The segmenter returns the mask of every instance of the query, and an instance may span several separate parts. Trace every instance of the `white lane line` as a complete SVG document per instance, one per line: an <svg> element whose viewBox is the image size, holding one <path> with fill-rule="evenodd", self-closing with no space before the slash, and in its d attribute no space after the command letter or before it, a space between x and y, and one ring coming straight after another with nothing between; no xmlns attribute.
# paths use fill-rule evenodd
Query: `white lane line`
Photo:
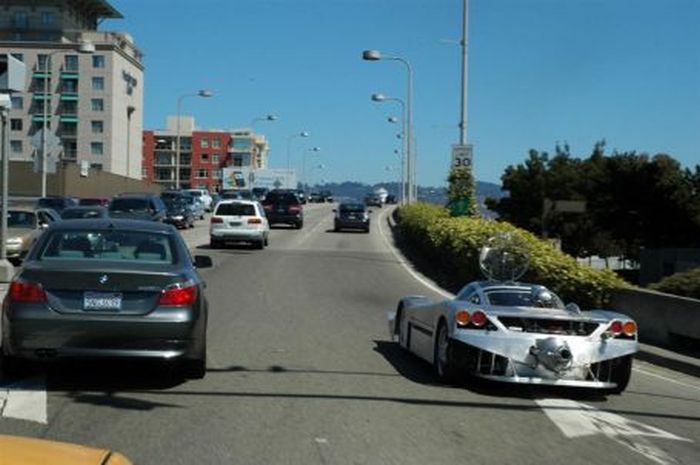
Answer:
<svg viewBox="0 0 700 465"><path fill-rule="evenodd" d="M379 221L379 231L387 247L392 253L396 259L407 272L415 279L428 288L448 299L454 298L454 295L440 288L427 280L414 271L393 246L388 239L384 232L385 217L389 210L386 210L381 213Z"/></svg>
<svg viewBox="0 0 700 465"><path fill-rule="evenodd" d="M646 438L653 438L689 442L693 441L673 434L658 428L650 426L634 420L630 420L612 413L599 410L592 406L572 400L556 398L552 399L536 399L535 401L562 432L568 438L584 437L600 434L605 436L660 465L669 465L678 463L675 459L653 444Z"/></svg>
<svg viewBox="0 0 700 465"><path fill-rule="evenodd" d="M23 380L19 382L6 386L0 386L0 416L2 417L18 419L47 424L47 402L46 383L44 377L37 377Z"/></svg>
<svg viewBox="0 0 700 465"><path fill-rule="evenodd" d="M635 367L633 367L633 371L652 377L658 378L668 382L686 387L700 391L700 386L698 386L686 383L661 375Z"/></svg>

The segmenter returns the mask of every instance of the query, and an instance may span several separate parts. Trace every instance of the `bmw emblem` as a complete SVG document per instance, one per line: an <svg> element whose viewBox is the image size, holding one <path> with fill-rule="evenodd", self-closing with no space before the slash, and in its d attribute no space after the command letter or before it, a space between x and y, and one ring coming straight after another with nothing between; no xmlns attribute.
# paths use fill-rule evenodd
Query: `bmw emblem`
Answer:
<svg viewBox="0 0 700 465"><path fill-rule="evenodd" d="M99 283L102 284L106 284L108 282L109 278L106 274L99 277Z"/></svg>

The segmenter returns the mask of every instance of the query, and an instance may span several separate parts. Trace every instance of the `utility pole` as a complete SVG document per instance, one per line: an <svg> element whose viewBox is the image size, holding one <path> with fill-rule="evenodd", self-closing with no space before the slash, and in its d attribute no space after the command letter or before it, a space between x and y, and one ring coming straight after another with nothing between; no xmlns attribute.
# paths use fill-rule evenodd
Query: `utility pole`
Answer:
<svg viewBox="0 0 700 465"><path fill-rule="evenodd" d="M468 61L467 50L468 46L467 42L468 30L468 0L463 0L463 15L461 47L462 63L461 90L461 114L459 126L460 132L460 136L459 141L460 145L465 145L467 140L467 93L468 71Z"/></svg>

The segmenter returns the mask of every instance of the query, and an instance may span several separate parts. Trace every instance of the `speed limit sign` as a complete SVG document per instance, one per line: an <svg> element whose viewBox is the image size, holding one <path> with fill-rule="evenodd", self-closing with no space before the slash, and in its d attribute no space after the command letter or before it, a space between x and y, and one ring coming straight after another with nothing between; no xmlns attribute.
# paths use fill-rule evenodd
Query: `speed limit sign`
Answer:
<svg viewBox="0 0 700 465"><path fill-rule="evenodd" d="M472 153L473 148L471 144L462 145L456 144L452 146L452 168L467 167L472 167Z"/></svg>

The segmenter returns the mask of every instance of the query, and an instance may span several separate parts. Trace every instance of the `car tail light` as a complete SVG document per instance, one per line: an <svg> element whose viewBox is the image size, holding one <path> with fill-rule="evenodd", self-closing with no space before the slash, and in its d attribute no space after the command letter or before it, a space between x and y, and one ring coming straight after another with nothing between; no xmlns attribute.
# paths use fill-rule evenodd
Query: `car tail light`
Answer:
<svg viewBox="0 0 700 465"><path fill-rule="evenodd" d="M623 325L621 321L615 320L610 325L608 329L608 332L612 333L613 336L616 336L622 333L623 329Z"/></svg>
<svg viewBox="0 0 700 465"><path fill-rule="evenodd" d="M210 220L212 224L217 223L224 223L223 218L213 216L215 217L211 217L211 220Z"/></svg>
<svg viewBox="0 0 700 465"><path fill-rule="evenodd" d="M189 283L172 285L162 291L158 303L161 306L188 306L193 304L196 300L198 291L197 287L194 283L188 282Z"/></svg>
<svg viewBox="0 0 700 465"><path fill-rule="evenodd" d="M249 218L248 220L248 224L262 224L262 220L259 218Z"/></svg>
<svg viewBox="0 0 700 465"><path fill-rule="evenodd" d="M466 326L469 324L470 320L470 315L468 311L464 310L460 310L455 313L455 320L458 326Z"/></svg>
<svg viewBox="0 0 700 465"><path fill-rule="evenodd" d="M266 204L262 206L265 211L272 211L273 209L273 205L269 204Z"/></svg>
<svg viewBox="0 0 700 465"><path fill-rule="evenodd" d="M472 325L478 327L483 327L488 321L488 320L484 312L477 310L477 311L473 313L471 321Z"/></svg>
<svg viewBox="0 0 700 465"><path fill-rule="evenodd" d="M46 302L46 294L43 288L40 284L21 280L15 280L11 282L8 293L11 301L15 302L34 303Z"/></svg>
<svg viewBox="0 0 700 465"><path fill-rule="evenodd" d="M622 332L627 336L634 336L637 332L637 326L635 322L633 321L626 321L622 326Z"/></svg>
<svg viewBox="0 0 700 465"><path fill-rule="evenodd" d="M302 210L301 206L290 206L289 208L289 212L292 213L298 213L302 211Z"/></svg>

